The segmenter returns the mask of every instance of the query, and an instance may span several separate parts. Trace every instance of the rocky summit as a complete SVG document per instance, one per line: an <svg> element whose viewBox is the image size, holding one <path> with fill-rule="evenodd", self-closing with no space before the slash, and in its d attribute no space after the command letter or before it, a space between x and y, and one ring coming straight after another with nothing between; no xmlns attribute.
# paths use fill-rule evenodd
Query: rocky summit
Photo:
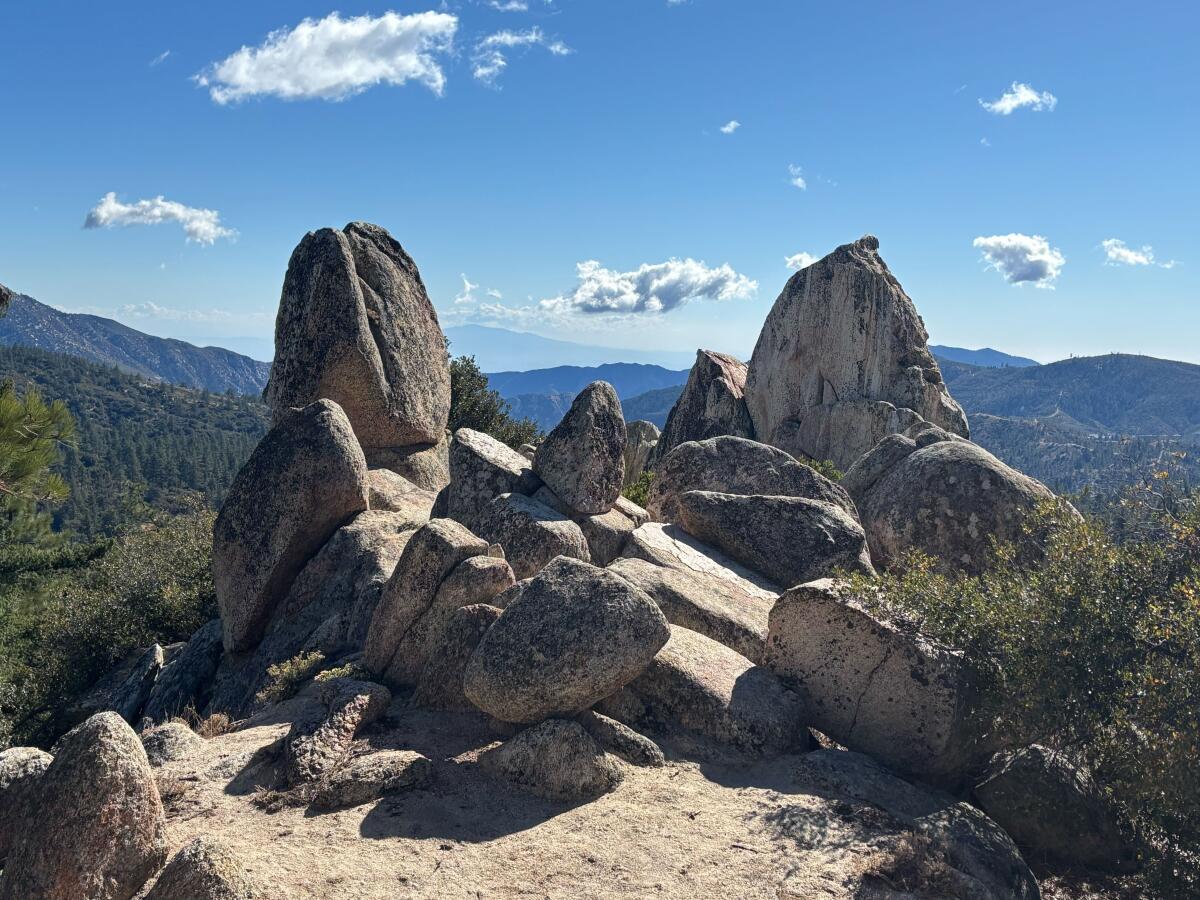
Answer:
<svg viewBox="0 0 1200 900"><path fill-rule="evenodd" d="M918 896L887 875L921 847L949 897L1037 898L1039 886L1017 847L1122 870L1135 847L1090 781L1066 760L987 726L968 651L945 646L887 610L877 576L920 549L947 572L984 570L990 535L1039 544L1016 523L1050 492L970 443L965 418L942 381L914 306L866 236L793 275L770 313L750 364L703 350L665 430L626 426L617 392L601 381L583 389L558 427L534 446L513 447L466 427L445 438L450 396L444 340L413 259L379 226L358 223L306 235L290 260L280 305L275 362L267 392L276 421L237 477L215 521L212 567L219 616L181 646L144 648L94 689L96 713L49 753L24 747L0 753L0 898L366 898L479 896L829 898ZM1074 816L1096 823L1093 840L1075 845L1065 835ZM646 509L620 495L652 471ZM1062 812L1040 829L1024 820L1040 801ZM841 485L811 465L828 459L848 473Z"/></svg>

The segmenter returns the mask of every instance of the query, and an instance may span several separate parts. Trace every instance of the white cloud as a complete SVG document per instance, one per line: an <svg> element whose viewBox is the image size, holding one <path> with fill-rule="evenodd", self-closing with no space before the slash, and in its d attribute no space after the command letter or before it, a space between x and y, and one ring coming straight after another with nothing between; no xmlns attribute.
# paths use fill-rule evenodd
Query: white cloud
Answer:
<svg viewBox="0 0 1200 900"><path fill-rule="evenodd" d="M1115 266L1125 265L1130 266L1148 266L1155 265L1169 270L1179 264L1176 260L1170 260L1157 264L1153 249L1150 245L1143 245L1140 249L1129 247L1122 239L1110 238L1100 242L1106 254L1106 265Z"/></svg>
<svg viewBox="0 0 1200 900"><path fill-rule="evenodd" d="M798 270L806 267L816 262L818 258L806 252L801 251L800 253L785 257L785 263L788 268L794 270Z"/></svg>
<svg viewBox="0 0 1200 900"><path fill-rule="evenodd" d="M472 71L474 78L487 84L493 84L506 68L508 63L506 52L516 48L535 46L544 46L552 55L565 56L573 51L561 41L548 39L542 30L536 26L525 31L503 30L484 37L476 43L472 56Z"/></svg>
<svg viewBox="0 0 1200 900"><path fill-rule="evenodd" d="M992 146L990 140L986 137L982 137L979 142L981 146L990 148Z"/></svg>
<svg viewBox="0 0 1200 900"><path fill-rule="evenodd" d="M343 19L336 11L320 20L306 19L292 29L280 29L270 33L259 47L244 47L196 76L197 83L208 88L213 100L221 105L263 95L290 99L343 100L378 84L402 85L410 80L423 84L439 96L443 91L446 77L435 55L449 51L459 22L454 15L432 11L406 15L388 12L376 17L366 15Z"/></svg>
<svg viewBox="0 0 1200 900"><path fill-rule="evenodd" d="M802 174L802 167L793 164L789 164L789 183L802 190L807 190L807 183Z"/></svg>
<svg viewBox="0 0 1200 900"><path fill-rule="evenodd" d="M464 273L460 273L460 277L463 283L462 290L455 297L453 302L458 305L477 303L477 299L474 295L474 291L478 289L480 285L477 283L472 283Z"/></svg>
<svg viewBox="0 0 1200 900"><path fill-rule="evenodd" d="M1010 284L1033 283L1036 287L1053 289L1053 281L1058 277L1066 259L1057 248L1051 248L1045 237L1016 233L974 238L973 246L980 248L989 268L997 270Z"/></svg>
<svg viewBox="0 0 1200 900"><path fill-rule="evenodd" d="M222 238L231 239L237 236L237 232L221 225L219 211L190 207L178 202L167 200L161 195L151 199L144 199L128 204L119 201L114 192L108 192L86 216L84 227L89 229L136 225L156 225L175 221L182 226L188 241L208 245Z"/></svg>
<svg viewBox="0 0 1200 900"><path fill-rule="evenodd" d="M741 127L741 124L738 120L734 119L721 126L720 130L723 134L730 135L734 133L737 129Z"/></svg>
<svg viewBox="0 0 1200 900"><path fill-rule="evenodd" d="M504 12L523 12L528 10L528 4L523 0L493 0L488 0L487 5L493 9Z"/></svg>
<svg viewBox="0 0 1200 900"><path fill-rule="evenodd" d="M1009 115L1017 109L1027 107L1034 111L1050 111L1054 109L1057 103L1057 98L1048 91L1039 92L1028 84L1014 81L1009 90L993 101L979 100L980 105L989 112L1000 115Z"/></svg>
<svg viewBox="0 0 1200 900"><path fill-rule="evenodd" d="M655 264L643 264L633 271L621 272L605 268L595 260L577 263L579 284L569 293L540 301L539 307L550 314L654 314L668 312L694 300L726 300L747 298L757 290L757 283L733 270L728 264L713 268L691 258L673 259Z"/></svg>
<svg viewBox="0 0 1200 900"><path fill-rule="evenodd" d="M171 52L169 49L156 56L149 64L152 67L159 65L170 56Z"/></svg>
<svg viewBox="0 0 1200 900"><path fill-rule="evenodd" d="M267 312L244 313L219 309L197 310L188 310L162 306L150 301L141 303L123 305L114 311L117 318L131 319L197 322L234 322L246 324L269 322L274 318L272 314Z"/></svg>

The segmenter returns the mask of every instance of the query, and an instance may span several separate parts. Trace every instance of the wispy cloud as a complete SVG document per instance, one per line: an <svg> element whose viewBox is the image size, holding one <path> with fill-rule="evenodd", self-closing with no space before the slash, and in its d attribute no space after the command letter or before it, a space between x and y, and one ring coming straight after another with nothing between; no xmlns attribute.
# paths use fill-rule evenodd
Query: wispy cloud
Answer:
<svg viewBox="0 0 1200 900"><path fill-rule="evenodd" d="M807 182L802 173L802 168L794 164L789 164L788 168L789 176L789 183L795 187L803 190L807 190Z"/></svg>
<svg viewBox="0 0 1200 900"><path fill-rule="evenodd" d="M488 0L487 5L493 9L504 12L523 12L528 10L528 4L523 0Z"/></svg>
<svg viewBox="0 0 1200 900"><path fill-rule="evenodd" d="M1027 84L1014 81L1009 90L993 101L979 100L980 105L991 113L1006 116L1021 108L1028 108L1034 111L1052 111L1058 102L1056 97L1048 91L1038 91Z"/></svg>
<svg viewBox="0 0 1200 900"><path fill-rule="evenodd" d="M508 53L514 49L541 46L557 57L568 55L573 51L561 41L548 38L539 26L522 31L504 30L488 35L477 42L472 53L472 74L477 80L492 86L508 65Z"/></svg>
<svg viewBox="0 0 1200 900"><path fill-rule="evenodd" d="M809 253L801 251L799 253L785 257L785 263L788 268L794 270L799 270L808 266L816 262L818 258Z"/></svg>
<svg viewBox="0 0 1200 900"><path fill-rule="evenodd" d="M153 302L148 301L136 304L127 304L117 308L114 312L118 319L130 319L199 322L233 322L247 324L256 324L268 322L273 319L273 314L266 312L235 312L217 308L204 310L182 309L162 306Z"/></svg>
<svg viewBox="0 0 1200 900"><path fill-rule="evenodd" d="M1129 247L1124 241L1116 238L1109 238L1100 242L1106 254L1106 265L1115 266L1155 266L1168 269L1174 268L1179 263L1175 260L1170 260L1161 263L1157 263L1152 246L1144 245L1140 248Z"/></svg>
<svg viewBox="0 0 1200 900"><path fill-rule="evenodd" d="M172 52L168 49L157 56L148 64L152 67L157 66L166 60Z"/></svg>
<svg viewBox="0 0 1200 900"><path fill-rule="evenodd" d="M114 192L109 192L88 212L84 224L84 228L91 229L138 225L157 225L167 223L177 223L181 225L188 241L210 246L218 239L233 239L238 233L221 225L219 212L215 210L192 207L166 199L162 196L125 203L118 200Z"/></svg>
<svg viewBox="0 0 1200 900"><path fill-rule="evenodd" d="M1035 287L1053 289L1053 282L1057 279L1066 260L1058 248L1053 248L1043 236L1011 233L1006 235L981 236L974 239L973 246L980 249L987 264L987 268L996 270L1011 284L1032 283Z"/></svg>
<svg viewBox="0 0 1200 900"><path fill-rule="evenodd" d="M402 85L411 80L423 84L439 96L444 90L445 75L436 56L449 51L459 22L455 15L433 11L404 15L389 11L377 17L366 15L344 19L335 11L321 20L305 19L297 27L272 31L258 47L244 47L195 76L196 83L208 89L213 101L223 105L258 96L273 96L285 99L343 100L378 84Z"/></svg>
<svg viewBox="0 0 1200 900"><path fill-rule="evenodd" d="M741 127L741 123L735 119L728 122L720 128L721 133L728 135L731 135Z"/></svg>

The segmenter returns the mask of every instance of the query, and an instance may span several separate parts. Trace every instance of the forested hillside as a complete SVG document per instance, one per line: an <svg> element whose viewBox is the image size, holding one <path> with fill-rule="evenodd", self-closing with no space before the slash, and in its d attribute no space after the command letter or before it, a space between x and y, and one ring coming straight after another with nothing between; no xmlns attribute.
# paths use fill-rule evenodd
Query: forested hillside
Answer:
<svg viewBox="0 0 1200 900"><path fill-rule="evenodd" d="M109 366L93 364L67 355L21 347L0 347L0 378L11 378L19 388L36 387L47 398L64 400L76 420L75 445L64 448L60 470L71 488L70 499L52 510L56 527L88 538L110 533L129 518L131 507L142 501L160 509L174 509L185 492L201 492L211 506L219 503L237 471L266 430L269 412L257 397L206 392L150 381Z"/></svg>

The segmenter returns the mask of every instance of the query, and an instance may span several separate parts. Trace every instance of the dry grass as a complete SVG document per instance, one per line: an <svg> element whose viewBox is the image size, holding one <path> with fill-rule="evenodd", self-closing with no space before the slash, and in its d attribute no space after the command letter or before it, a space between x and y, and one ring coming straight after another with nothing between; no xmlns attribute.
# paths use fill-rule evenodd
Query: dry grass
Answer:
<svg viewBox="0 0 1200 900"><path fill-rule="evenodd" d="M906 892L922 898L959 898L969 900L970 895L964 889L960 875L948 862L942 849L927 836L913 832L903 835L889 848L870 855L864 862L861 877L864 883L881 882L892 890Z"/></svg>

